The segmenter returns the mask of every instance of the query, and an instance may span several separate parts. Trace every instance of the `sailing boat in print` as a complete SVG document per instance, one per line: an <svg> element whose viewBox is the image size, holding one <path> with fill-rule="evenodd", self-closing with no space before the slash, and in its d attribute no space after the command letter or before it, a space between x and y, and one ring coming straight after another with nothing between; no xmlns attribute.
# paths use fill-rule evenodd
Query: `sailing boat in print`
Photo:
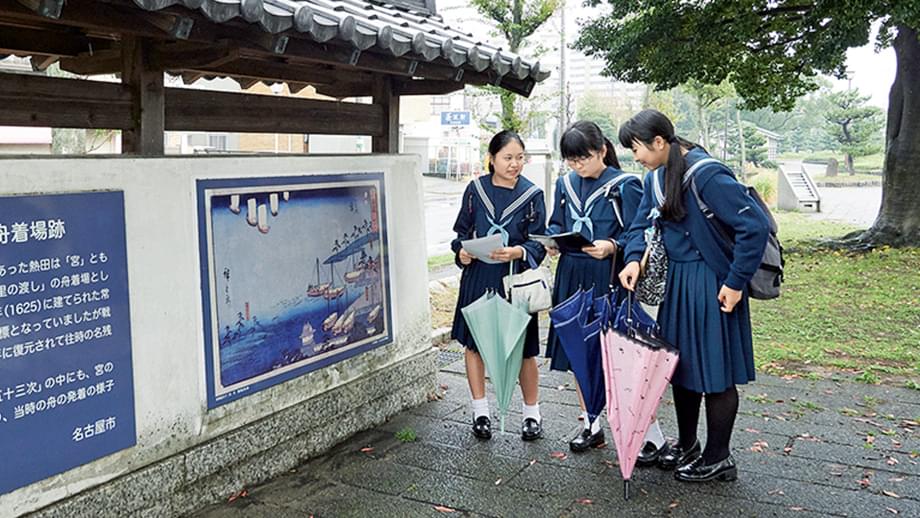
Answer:
<svg viewBox="0 0 920 518"><path fill-rule="evenodd" d="M332 300L336 299L340 297L345 294L345 289L343 286L337 287L334 284L334 275L333 264L330 264L330 269L331 273L330 276L332 283L327 289L323 295L326 300Z"/></svg>
<svg viewBox="0 0 920 518"><path fill-rule="evenodd" d="M318 297L323 296L330 287L330 283L322 283L320 276L320 265L318 257L316 260L316 269L315 284L310 284L308 287L307 293L309 297Z"/></svg>

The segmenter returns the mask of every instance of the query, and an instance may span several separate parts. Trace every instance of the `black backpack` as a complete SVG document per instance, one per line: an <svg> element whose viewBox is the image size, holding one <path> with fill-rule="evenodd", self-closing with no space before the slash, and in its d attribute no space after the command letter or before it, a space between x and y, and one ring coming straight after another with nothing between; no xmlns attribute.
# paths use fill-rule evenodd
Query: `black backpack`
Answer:
<svg viewBox="0 0 920 518"><path fill-rule="evenodd" d="M768 218L769 224L769 234L761 264L749 283L749 294L752 298L762 300L770 300L780 296L780 289L783 278L783 271L785 262L783 256L783 248L778 237L778 226L769 208L766 203L754 187L746 186L748 194ZM712 225L722 242L723 247L730 251L735 241L723 223L718 220L706 203L702 200L695 183L695 177L691 176L690 185L700 209L706 218ZM719 162L715 159L710 158L701 160L696 165L705 162Z"/></svg>

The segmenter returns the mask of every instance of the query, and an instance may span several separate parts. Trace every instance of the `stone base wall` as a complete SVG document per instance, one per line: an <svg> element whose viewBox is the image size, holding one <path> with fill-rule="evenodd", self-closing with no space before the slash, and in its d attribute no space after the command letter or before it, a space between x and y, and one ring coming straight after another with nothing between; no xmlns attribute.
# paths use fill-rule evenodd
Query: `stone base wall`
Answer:
<svg viewBox="0 0 920 518"><path fill-rule="evenodd" d="M287 472L306 460L320 454L357 432L377 426L404 409L423 403L436 390L437 350L432 348L376 372L220 436L214 439L27 515L36 518L68 518L136 516L148 518L180 516L221 501L245 488Z"/></svg>

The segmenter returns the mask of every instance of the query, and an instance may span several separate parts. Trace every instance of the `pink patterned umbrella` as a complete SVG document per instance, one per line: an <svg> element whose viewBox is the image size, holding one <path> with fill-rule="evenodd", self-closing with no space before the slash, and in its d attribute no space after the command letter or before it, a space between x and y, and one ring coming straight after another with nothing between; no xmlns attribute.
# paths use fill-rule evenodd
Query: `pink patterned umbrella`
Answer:
<svg viewBox="0 0 920 518"><path fill-rule="evenodd" d="M625 498L629 499L629 483L639 453L643 447L645 434L654 418L662 396L678 363L678 353L676 349L659 338L630 328L626 334L609 328L602 337L602 359L606 382L607 416L613 435L624 485Z"/></svg>

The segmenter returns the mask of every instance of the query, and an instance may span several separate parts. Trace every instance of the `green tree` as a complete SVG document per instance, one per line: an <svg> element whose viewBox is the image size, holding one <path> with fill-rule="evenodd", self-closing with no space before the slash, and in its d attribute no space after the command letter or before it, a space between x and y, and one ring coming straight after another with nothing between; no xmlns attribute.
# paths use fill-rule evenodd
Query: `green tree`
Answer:
<svg viewBox="0 0 920 518"><path fill-rule="evenodd" d="M876 107L868 105L869 96L861 96L857 90L849 90L830 94L830 109L823 115L828 125L828 132L837 140L843 153L846 169L851 175L855 175L854 157L869 155L881 151L878 138L884 123L882 110Z"/></svg>
<svg viewBox="0 0 920 518"><path fill-rule="evenodd" d="M618 129L617 119L614 112L614 105L611 99L599 96L594 92L588 91L577 100L576 116L578 120L589 120L595 122L599 127L605 136L612 139L617 135Z"/></svg>
<svg viewBox="0 0 920 518"><path fill-rule="evenodd" d="M508 50L513 53L518 53L529 37L552 16L558 6L558 0L470 0L471 5L481 14L496 24L497 31L506 40ZM520 114L515 102L518 95L503 89L499 93L502 109L502 127L519 132L526 128L528 123Z"/></svg>
<svg viewBox="0 0 920 518"><path fill-rule="evenodd" d="M742 130L740 135L736 126L732 126L728 133L727 150L731 158L740 159L742 155L741 150L742 141L744 146L744 155L745 162L753 164L755 166L763 166L767 161L768 156L767 141L766 137L758 131L754 125L746 122L742 122Z"/></svg>
<svg viewBox="0 0 920 518"><path fill-rule="evenodd" d="M897 73L890 92L886 131L881 212L872 227L854 239L854 245L890 244L896 246L920 245L920 174L916 159L920 154L920 90L914 86L920 83L920 0L864 0L857 2L809 2L801 0L712 0L705 2L687 2L683 0L608 0L609 12L586 22L575 46L606 61L605 73L622 81L654 83L657 88L669 89L693 79L715 86L728 79L743 99L748 110L770 106L778 111L793 109L798 97L818 88L817 75L826 73L842 79L846 74L846 49L867 44L874 23L881 24L876 43L878 47L893 46L896 55Z"/></svg>

